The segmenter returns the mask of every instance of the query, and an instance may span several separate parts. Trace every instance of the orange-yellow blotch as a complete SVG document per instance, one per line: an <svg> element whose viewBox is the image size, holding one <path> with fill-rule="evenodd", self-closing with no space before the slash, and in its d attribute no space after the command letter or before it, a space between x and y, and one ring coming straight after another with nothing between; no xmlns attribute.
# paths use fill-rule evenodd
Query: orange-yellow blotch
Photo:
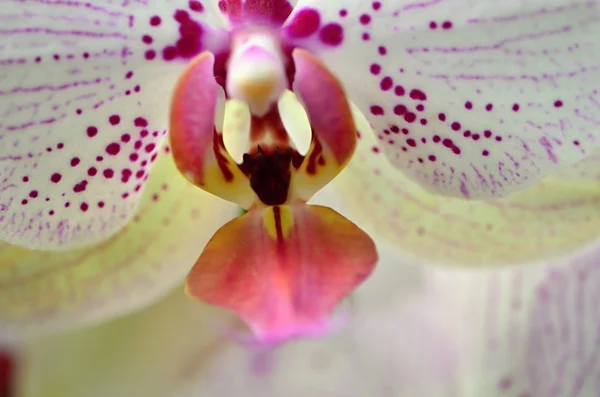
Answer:
<svg viewBox="0 0 600 397"><path fill-rule="evenodd" d="M281 342L293 337L317 335L327 329L336 306L355 288L370 275L377 261L377 255L374 243L366 233L334 210L320 206L295 205L270 207L260 210L252 210L226 224L213 236L186 279L186 291L189 296L230 310L238 314L247 324L259 340L265 342Z"/></svg>

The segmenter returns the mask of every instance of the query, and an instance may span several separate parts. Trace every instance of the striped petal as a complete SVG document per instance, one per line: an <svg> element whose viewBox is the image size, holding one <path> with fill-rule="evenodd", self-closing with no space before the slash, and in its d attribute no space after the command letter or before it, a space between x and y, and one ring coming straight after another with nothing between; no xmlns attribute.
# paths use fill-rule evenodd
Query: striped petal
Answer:
<svg viewBox="0 0 600 397"><path fill-rule="evenodd" d="M168 101L177 77L189 59L206 49L219 51L225 43L226 35L207 26L222 26L224 21L215 3L179 0L166 3L95 1L90 2L5 0L0 14L1 27L0 68L0 240L34 249L71 249L98 242L120 230L132 217L168 126Z"/></svg>
<svg viewBox="0 0 600 397"><path fill-rule="evenodd" d="M103 321L122 315L149 304L180 284L210 237L219 226L234 215L236 208L197 189L179 176L169 155L164 154L159 157L137 212L130 224L106 242L86 249L63 252L32 251L4 244L0 248L0 337L11 339Z"/></svg>
<svg viewBox="0 0 600 397"><path fill-rule="evenodd" d="M292 40L319 57L342 81L351 99L369 119L376 139L373 150L380 152L399 170L423 187L443 195L472 199L503 197L531 186L558 169L575 163L591 155L600 143L600 120L598 102L600 91L600 46L597 38L600 34L600 5L597 1L543 0L518 1L490 0L454 0L419 2L404 0L365 1L361 0L334 1L300 0L285 27Z"/></svg>

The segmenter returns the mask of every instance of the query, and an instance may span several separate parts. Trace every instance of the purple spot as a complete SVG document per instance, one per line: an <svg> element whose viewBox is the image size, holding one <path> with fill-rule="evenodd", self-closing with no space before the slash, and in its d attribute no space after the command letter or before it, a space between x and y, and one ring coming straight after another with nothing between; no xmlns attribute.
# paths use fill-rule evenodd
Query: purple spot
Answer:
<svg viewBox="0 0 600 397"><path fill-rule="evenodd" d="M427 98L426 94L420 90L416 89L412 89L414 90L411 90L409 95L411 99L423 101L425 101Z"/></svg>
<svg viewBox="0 0 600 397"><path fill-rule="evenodd" d="M117 155L120 151L120 146L118 143L114 142L113 142L108 145L107 145L106 149L105 149L108 154L113 156Z"/></svg>
<svg viewBox="0 0 600 397"><path fill-rule="evenodd" d="M103 172L103 176L107 179L111 179L114 175L114 171L111 169L105 169Z"/></svg>
<svg viewBox="0 0 600 397"><path fill-rule="evenodd" d="M160 17L155 15L150 18L150 25L153 26L159 26L161 23L161 19Z"/></svg>
<svg viewBox="0 0 600 397"><path fill-rule="evenodd" d="M384 110L381 106L377 105L374 105L370 107L370 110L373 115L382 115L384 114Z"/></svg>
<svg viewBox="0 0 600 397"><path fill-rule="evenodd" d="M98 129L97 128L93 126L89 126L86 130L88 137L93 137L98 133Z"/></svg>
<svg viewBox="0 0 600 397"><path fill-rule="evenodd" d="M320 16L319 12L311 8L306 8L299 11L291 22L286 26L286 33L293 38L302 38L307 37L317 32L320 26Z"/></svg>
<svg viewBox="0 0 600 397"><path fill-rule="evenodd" d="M198 12L202 12L204 9L203 5L198 1L194 0L190 0L188 4L189 4L189 8L193 11Z"/></svg>
<svg viewBox="0 0 600 397"><path fill-rule="evenodd" d="M386 76L381 80L380 85L381 90L386 91L390 90L392 88L393 84L392 78L388 76Z"/></svg>
<svg viewBox="0 0 600 397"><path fill-rule="evenodd" d="M147 127L148 123L147 120L141 117L137 117L134 121L134 125L138 127Z"/></svg>
<svg viewBox="0 0 600 397"><path fill-rule="evenodd" d="M56 183L60 182L61 178L62 180L62 175L58 173L53 173L50 178L51 182Z"/></svg>
<svg viewBox="0 0 600 397"><path fill-rule="evenodd" d="M109 120L110 124L114 126L119 124L120 122L120 116L116 115L111 115L109 118Z"/></svg>
<svg viewBox="0 0 600 397"><path fill-rule="evenodd" d="M319 33L319 37L322 42L327 45L336 46L341 44L343 40L343 30L342 26L336 23L329 23L322 28Z"/></svg>

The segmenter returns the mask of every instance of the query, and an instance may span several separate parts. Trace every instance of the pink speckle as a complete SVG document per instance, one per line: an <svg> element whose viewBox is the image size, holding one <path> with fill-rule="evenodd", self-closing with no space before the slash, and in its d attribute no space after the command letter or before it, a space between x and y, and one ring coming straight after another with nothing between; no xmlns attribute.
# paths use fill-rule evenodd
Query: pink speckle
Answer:
<svg viewBox="0 0 600 397"><path fill-rule="evenodd" d="M106 153L112 156L113 156L117 155L120 151L120 146L118 143L114 142L113 142L106 146Z"/></svg>
<svg viewBox="0 0 600 397"><path fill-rule="evenodd" d="M145 151L148 153L152 152L155 148L156 145L153 143L148 144L145 148Z"/></svg>
<svg viewBox="0 0 600 397"><path fill-rule="evenodd" d="M362 40L365 41L369 41L370 39L370 34L366 32L362 34Z"/></svg>
<svg viewBox="0 0 600 397"><path fill-rule="evenodd" d="M493 104L489 103L485 106L486 111L491 111L493 108Z"/></svg>
<svg viewBox="0 0 600 397"><path fill-rule="evenodd" d="M154 50L147 50L145 54L145 58L148 60L153 60L156 56L156 51Z"/></svg>
<svg viewBox="0 0 600 397"><path fill-rule="evenodd" d="M126 143L130 141L131 137L129 134L123 134L121 137L121 141L124 143Z"/></svg>
<svg viewBox="0 0 600 397"><path fill-rule="evenodd" d="M343 40L343 30L342 26L336 23L329 23L322 28L319 33L319 37L322 42L327 45L336 46L341 44Z"/></svg>
<svg viewBox="0 0 600 397"><path fill-rule="evenodd" d="M132 76L133 78L133 71L130 71L126 73L125 78L126 79L131 79Z"/></svg>
<svg viewBox="0 0 600 397"><path fill-rule="evenodd" d="M472 103L469 101L465 102L465 105L464 105L466 109L471 110L473 107Z"/></svg>
<svg viewBox="0 0 600 397"><path fill-rule="evenodd" d="M386 47L382 46L379 46L378 49L378 53L383 56L387 54L387 50Z"/></svg>
<svg viewBox="0 0 600 397"><path fill-rule="evenodd" d="M70 161L70 163L71 167L75 167L80 163L80 159L77 157L73 157Z"/></svg>
<svg viewBox="0 0 600 397"><path fill-rule="evenodd" d="M160 17L155 15L150 18L150 25L153 26L159 26L161 23L162 22Z"/></svg>
<svg viewBox="0 0 600 397"><path fill-rule="evenodd" d="M429 155L428 158L431 162L435 162L436 160L436 156L434 155Z"/></svg>
<svg viewBox="0 0 600 397"><path fill-rule="evenodd" d="M411 90L409 95L411 99L423 101L425 101L427 98L426 94L422 91L418 89L415 89Z"/></svg>
<svg viewBox="0 0 600 397"><path fill-rule="evenodd" d="M110 179L113 178L114 174L114 172L113 170L109 168L110 169L106 169L103 171L103 175L106 179Z"/></svg>
<svg viewBox="0 0 600 397"><path fill-rule="evenodd" d="M414 139L410 138L408 139L407 139L406 143L411 147L416 147L416 143Z"/></svg>
<svg viewBox="0 0 600 397"><path fill-rule="evenodd" d="M400 105L396 105L393 110L395 114L399 116L405 114L407 110L407 108L405 105L399 104Z"/></svg>
<svg viewBox="0 0 600 397"><path fill-rule="evenodd" d="M374 105L370 107L370 110L373 115L384 115L384 110L381 106L377 105Z"/></svg>
<svg viewBox="0 0 600 397"><path fill-rule="evenodd" d="M393 81L391 77L387 76L383 78L380 83L380 89L384 91L387 91L391 89L393 85Z"/></svg>
<svg viewBox="0 0 600 397"><path fill-rule="evenodd" d="M367 14L362 14L359 18L359 20L362 25L366 25L370 23L371 21L371 16Z"/></svg>
<svg viewBox="0 0 600 397"><path fill-rule="evenodd" d="M443 113L439 113L438 115L438 119L441 121L445 121L446 119L446 115Z"/></svg>
<svg viewBox="0 0 600 397"><path fill-rule="evenodd" d="M489 151L487 150L483 150L482 152L482 156L487 156L489 155Z"/></svg>
<svg viewBox="0 0 600 397"><path fill-rule="evenodd" d="M58 173L53 173L50 178L50 181L54 183L58 183L62 179L62 175Z"/></svg>
<svg viewBox="0 0 600 397"><path fill-rule="evenodd" d="M502 390L503 391L507 391L511 389L513 382L511 378L507 376L508 377L503 377L498 383L498 389Z"/></svg>
<svg viewBox="0 0 600 397"><path fill-rule="evenodd" d="M198 12L202 12L204 9L203 5L198 1L194 0L190 0L188 4L189 4L189 8L193 11Z"/></svg>
<svg viewBox="0 0 600 397"><path fill-rule="evenodd" d="M376 75L378 75L381 71L381 66L378 64L371 64L370 66L370 70L371 74Z"/></svg>
<svg viewBox="0 0 600 397"><path fill-rule="evenodd" d="M451 29L453 25L451 21L444 21L442 24L442 28L446 30Z"/></svg>
<svg viewBox="0 0 600 397"><path fill-rule="evenodd" d="M143 43L147 44L149 45L153 43L153 38L149 35L143 35L142 38Z"/></svg>
<svg viewBox="0 0 600 397"><path fill-rule="evenodd" d="M38 196L38 192L37 190L33 190L29 193L29 197L32 198L37 198Z"/></svg>
<svg viewBox="0 0 600 397"><path fill-rule="evenodd" d="M431 21L429 24L429 28L433 30L437 29L437 23L435 21Z"/></svg>
<svg viewBox="0 0 600 397"><path fill-rule="evenodd" d="M461 127L460 123L456 122L453 122L451 125L452 130L457 131L459 131Z"/></svg>
<svg viewBox="0 0 600 397"><path fill-rule="evenodd" d="M89 205L87 203L83 202L82 204L81 202L80 208L82 212L86 212L89 208Z"/></svg>
<svg viewBox="0 0 600 397"><path fill-rule="evenodd" d="M291 22L286 26L286 33L293 38L302 38L307 37L317 32L320 26L321 21L319 12L311 8L306 8L299 11Z"/></svg>
<svg viewBox="0 0 600 397"><path fill-rule="evenodd" d="M90 167L89 169L88 167L87 174L90 176L95 176L97 173L97 169L94 167Z"/></svg>
<svg viewBox="0 0 600 397"><path fill-rule="evenodd" d="M486 138L490 138L492 136L492 132L489 130L485 130L484 133L484 137Z"/></svg>
<svg viewBox="0 0 600 397"><path fill-rule="evenodd" d="M111 115L109 118L109 123L114 126L119 124L120 122L120 116L116 115Z"/></svg>
<svg viewBox="0 0 600 397"><path fill-rule="evenodd" d="M339 15L342 17L346 17L348 15L348 11L346 9L342 9L339 11Z"/></svg>
<svg viewBox="0 0 600 397"><path fill-rule="evenodd" d="M88 126L86 130L87 136L91 138L92 137L93 137L98 134L98 130L97 128L93 126Z"/></svg>
<svg viewBox="0 0 600 397"><path fill-rule="evenodd" d="M25 176L22 178L22 181L26 183L27 182L29 181L29 177Z"/></svg>
<svg viewBox="0 0 600 397"><path fill-rule="evenodd" d="M97 204L99 208L103 208L105 205L106 204L102 201L99 201Z"/></svg>
<svg viewBox="0 0 600 397"><path fill-rule="evenodd" d="M554 106L557 108L559 108L563 106L563 102L561 100L557 100L554 102Z"/></svg>
<svg viewBox="0 0 600 397"><path fill-rule="evenodd" d="M404 96L405 94L405 90L402 85L397 85L394 90L395 95L398 96Z"/></svg>
<svg viewBox="0 0 600 397"><path fill-rule="evenodd" d="M520 108L519 104L515 103L514 105L513 103L512 109L514 112L518 112Z"/></svg>
<svg viewBox="0 0 600 397"><path fill-rule="evenodd" d="M372 3L372 6L373 10L378 11L380 8L381 10L381 5L382 5L380 1L376 1Z"/></svg>
<svg viewBox="0 0 600 397"><path fill-rule="evenodd" d="M148 124L147 120L141 117L136 117L134 121L134 125L138 127L146 127Z"/></svg>

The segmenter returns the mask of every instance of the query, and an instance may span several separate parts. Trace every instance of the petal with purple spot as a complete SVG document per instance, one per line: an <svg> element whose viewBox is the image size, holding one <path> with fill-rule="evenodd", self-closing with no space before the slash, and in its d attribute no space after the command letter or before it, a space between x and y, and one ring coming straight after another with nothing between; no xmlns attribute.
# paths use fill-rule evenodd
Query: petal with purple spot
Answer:
<svg viewBox="0 0 600 397"><path fill-rule="evenodd" d="M384 153L394 166L422 185L441 194L470 199L500 197L533 185L543 177L562 166L569 165L590 155L599 142L600 120L598 109L600 46L595 38L600 32L598 2L579 3L567 1L498 2L491 0L458 0L423 2L392 0L373 1L351 0L345 2L301 0L287 24L295 27L297 17L307 24L307 15L318 14L318 27L310 29L311 35L298 35L289 38L318 55L346 86L351 99L370 120L377 140L375 147Z"/></svg>
<svg viewBox="0 0 600 397"><path fill-rule="evenodd" d="M166 133L168 122L168 99L177 77L188 59L205 49L219 52L225 44L226 34L207 25L219 26L225 23L216 5L207 3L200 8L195 1L180 1L154 7L139 2L116 4L108 1L80 2L16 2L1 12L3 45L0 52L0 239L32 249L62 249L75 248L100 241L122 228L132 216Z"/></svg>

